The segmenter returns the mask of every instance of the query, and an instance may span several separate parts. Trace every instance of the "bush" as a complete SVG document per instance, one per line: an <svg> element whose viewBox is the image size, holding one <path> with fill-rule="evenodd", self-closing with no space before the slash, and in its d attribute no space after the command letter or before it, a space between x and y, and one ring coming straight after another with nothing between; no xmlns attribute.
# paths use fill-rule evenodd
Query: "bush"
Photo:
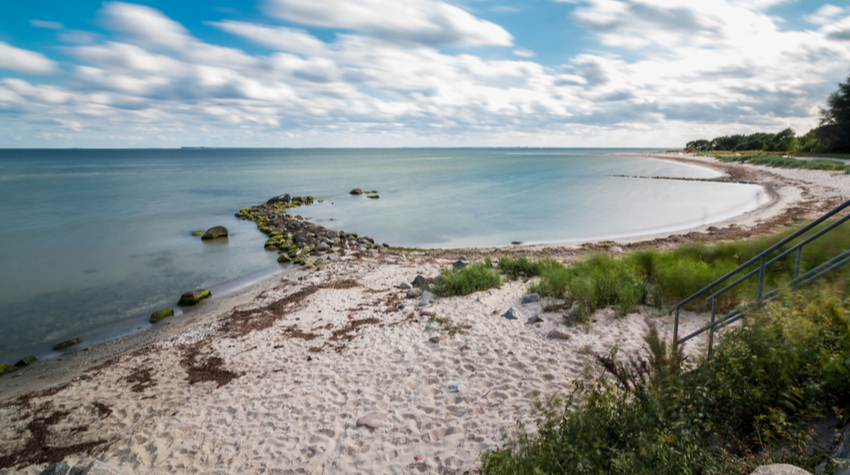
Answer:
<svg viewBox="0 0 850 475"><path fill-rule="evenodd" d="M811 437L802 422L833 412L840 414L850 403L850 308L843 285L827 285L783 297L721 336L714 355L691 372L681 371L678 358L670 358L652 325L645 339L652 350L645 358L617 359L616 350L607 356L596 356L606 374L592 381L579 382L567 398L554 397L538 405L537 433L509 440L503 449L482 453L482 470L484 474L593 473L650 474L747 474L763 463L790 463L813 471L816 465L826 460L825 451L810 445Z"/></svg>
<svg viewBox="0 0 850 475"><path fill-rule="evenodd" d="M499 274L493 269L491 264L486 263L476 263L468 265L460 269L444 269L441 273L441 282L434 287L435 294L442 296L460 296L467 295L474 292L491 288L500 288L501 284L501 280Z"/></svg>
<svg viewBox="0 0 850 475"><path fill-rule="evenodd" d="M528 278L540 275L548 269L557 268L564 268L563 264L553 259L544 259L532 261L523 256L514 259L504 256L499 259L498 264L499 271L512 279L516 279L520 277Z"/></svg>

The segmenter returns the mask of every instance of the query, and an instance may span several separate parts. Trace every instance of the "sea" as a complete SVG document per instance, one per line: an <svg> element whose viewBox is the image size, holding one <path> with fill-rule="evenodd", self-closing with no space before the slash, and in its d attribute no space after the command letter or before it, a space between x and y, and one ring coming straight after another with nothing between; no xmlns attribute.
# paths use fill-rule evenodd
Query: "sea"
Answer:
<svg viewBox="0 0 850 475"><path fill-rule="evenodd" d="M216 298L237 293L258 281L286 271L287 266L276 263L277 254L263 250L264 236L252 222L237 219L233 213L284 193L324 200L295 211L310 221L326 227L366 235L393 246L436 248L509 246L513 243L569 243L675 231L719 221L754 209L767 199L762 188L755 185L630 177L713 178L719 174L707 168L668 161L623 155L654 150L638 149L276 149L194 149L0 150L0 363L11 364L27 354L43 359L60 355L51 349L56 342L82 336L83 347L148 329L150 312L176 304L182 292L208 287ZM190 233L219 225L229 228L228 239L206 242ZM348 194L355 187L379 193L379 200Z"/></svg>

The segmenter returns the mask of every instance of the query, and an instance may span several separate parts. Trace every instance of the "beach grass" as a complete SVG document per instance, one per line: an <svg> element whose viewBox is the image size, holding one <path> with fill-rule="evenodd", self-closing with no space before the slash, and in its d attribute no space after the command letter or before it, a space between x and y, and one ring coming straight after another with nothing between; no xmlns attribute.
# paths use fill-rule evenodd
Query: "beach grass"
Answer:
<svg viewBox="0 0 850 475"><path fill-rule="evenodd" d="M726 163L740 161L755 165L762 165L780 168L843 171L850 174L850 166L843 162L826 158L811 160L802 160L786 156L761 152L755 153L745 153L737 155L730 155L716 154L719 160Z"/></svg>
<svg viewBox="0 0 850 475"><path fill-rule="evenodd" d="M486 262L473 263L459 269L450 268L442 270L440 277L440 283L433 287L436 295L443 297L456 296L463 296L475 292L492 288L501 288L501 279L499 273L494 270L492 264L488 258Z"/></svg>
<svg viewBox="0 0 850 475"><path fill-rule="evenodd" d="M498 270L510 279L527 278L538 276L548 269L563 266L557 261L550 258L535 260L530 260L523 255L513 259L507 256L504 256L498 259Z"/></svg>
<svg viewBox="0 0 850 475"><path fill-rule="evenodd" d="M850 363L845 359L850 350L850 300L846 299L847 284L822 282L817 286L783 296L738 326L722 333L713 355L688 372L681 369L680 356L672 356L650 318L645 339L649 352L642 357L617 358L616 347L608 355L593 355L603 375L579 382L566 397L555 396L538 404L537 432L531 435L522 427L499 449L482 453L482 473L491 475L552 473L693 474L750 474L759 464L788 463L810 470L827 459L825 451L812 445L812 433L807 430L806 422L829 415L845 417L850 399Z"/></svg>

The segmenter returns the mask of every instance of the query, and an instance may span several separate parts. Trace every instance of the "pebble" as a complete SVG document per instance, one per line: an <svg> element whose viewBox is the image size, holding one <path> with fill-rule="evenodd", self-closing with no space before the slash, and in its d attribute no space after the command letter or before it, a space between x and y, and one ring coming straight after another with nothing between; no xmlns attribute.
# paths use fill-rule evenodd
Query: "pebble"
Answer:
<svg viewBox="0 0 850 475"><path fill-rule="evenodd" d="M505 312L502 316L502 317L510 320L517 319L517 317L513 308L512 308Z"/></svg>
<svg viewBox="0 0 850 475"><path fill-rule="evenodd" d="M417 275L415 279L412 281L412 285L417 287L421 285L426 281L425 277L421 275Z"/></svg>
<svg viewBox="0 0 850 475"><path fill-rule="evenodd" d="M421 294L421 298L420 301L415 305L418 307L424 307L432 303L435 297L433 293L426 291Z"/></svg>
<svg viewBox="0 0 850 475"><path fill-rule="evenodd" d="M571 334L557 329L553 329L547 334L547 338L554 339L558 339L567 340L573 337L572 336Z"/></svg>
<svg viewBox="0 0 850 475"><path fill-rule="evenodd" d="M527 324L532 324L539 323L545 321L537 314L536 314L531 317L530 317L526 323Z"/></svg>
<svg viewBox="0 0 850 475"><path fill-rule="evenodd" d="M380 412L373 412L363 416L357 420L356 427L364 426L372 429L376 429L380 427L385 419L387 418L388 414Z"/></svg>
<svg viewBox="0 0 850 475"><path fill-rule="evenodd" d="M436 335L438 336L431 337L428 341L436 344L446 339L448 337L445 335Z"/></svg>
<svg viewBox="0 0 850 475"><path fill-rule="evenodd" d="M407 282L402 282L397 286L399 289L406 290L412 289L413 285Z"/></svg>
<svg viewBox="0 0 850 475"><path fill-rule="evenodd" d="M535 293L531 293L531 294L526 295L522 298L521 303L522 304L526 304L536 302L540 301L539 300L539 295Z"/></svg>
<svg viewBox="0 0 850 475"><path fill-rule="evenodd" d="M415 298L420 297L423 293L424 292L420 289L416 288L412 288L411 290L410 288L406 294L406 298Z"/></svg>
<svg viewBox="0 0 850 475"><path fill-rule="evenodd" d="M423 460L424 459L424 455L423 454L419 454L414 457L414 460L418 462Z"/></svg>
<svg viewBox="0 0 850 475"><path fill-rule="evenodd" d="M422 308L419 313L420 316L432 316L433 314L433 309L429 308Z"/></svg>
<svg viewBox="0 0 850 475"><path fill-rule="evenodd" d="M405 307L405 305L403 304L399 304L397 308L400 310L403 310Z"/></svg>

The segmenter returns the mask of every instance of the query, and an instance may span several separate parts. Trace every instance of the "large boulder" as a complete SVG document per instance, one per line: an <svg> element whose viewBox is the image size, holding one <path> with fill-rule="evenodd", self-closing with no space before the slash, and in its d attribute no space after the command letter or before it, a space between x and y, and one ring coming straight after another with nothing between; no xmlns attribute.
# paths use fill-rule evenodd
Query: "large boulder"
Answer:
<svg viewBox="0 0 850 475"><path fill-rule="evenodd" d="M198 304L199 302L203 300L211 297L211 291L204 289L199 289L182 294L180 299L178 303L180 305L190 306Z"/></svg>
<svg viewBox="0 0 850 475"><path fill-rule="evenodd" d="M228 230L223 226L216 226L207 230L202 236L202 240L210 240L228 236Z"/></svg>
<svg viewBox="0 0 850 475"><path fill-rule="evenodd" d="M54 351L59 351L82 342L82 338L78 337L76 338L58 343L53 347Z"/></svg>
<svg viewBox="0 0 850 475"><path fill-rule="evenodd" d="M160 321L166 318L174 315L174 309L169 307L152 313L150 317L150 323L155 323Z"/></svg>
<svg viewBox="0 0 850 475"><path fill-rule="evenodd" d="M267 201L267 204L273 204L281 202L287 203L291 202L291 198L289 194L284 194L272 198Z"/></svg>

